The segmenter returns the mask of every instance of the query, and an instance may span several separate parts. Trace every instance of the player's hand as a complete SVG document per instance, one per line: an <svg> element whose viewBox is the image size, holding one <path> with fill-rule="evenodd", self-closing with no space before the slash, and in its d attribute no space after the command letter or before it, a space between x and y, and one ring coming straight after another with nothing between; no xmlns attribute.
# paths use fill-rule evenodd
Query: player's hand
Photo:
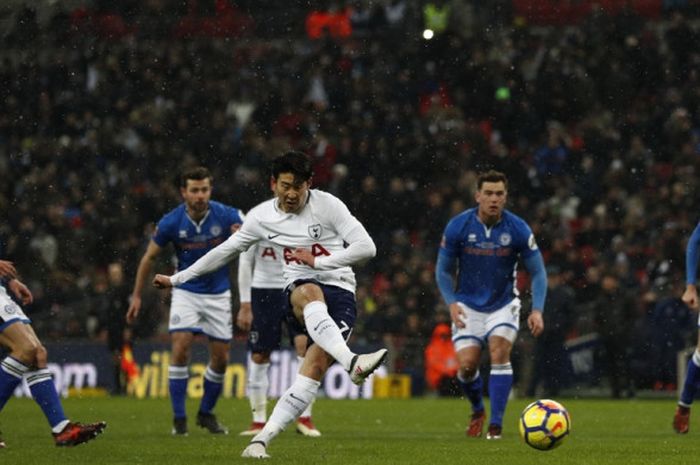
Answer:
<svg viewBox="0 0 700 465"><path fill-rule="evenodd" d="M241 302L239 310L236 319L236 323L239 328L244 331L250 331L253 319L252 308L250 302Z"/></svg>
<svg viewBox="0 0 700 465"><path fill-rule="evenodd" d="M12 279L16 279L17 275L17 272L12 262L4 260L0 260L0 278Z"/></svg>
<svg viewBox="0 0 700 465"><path fill-rule="evenodd" d="M140 296L131 295L131 298L129 307L126 314L126 323L131 324L138 318L140 311L142 301Z"/></svg>
<svg viewBox="0 0 700 465"><path fill-rule="evenodd" d="M451 319L457 328L466 328L466 316L464 313L464 306L457 302L455 302L451 304L450 303L449 308Z"/></svg>
<svg viewBox="0 0 700 465"><path fill-rule="evenodd" d="M291 258L299 261L313 268L315 263L315 257L309 249L298 248L290 253Z"/></svg>
<svg viewBox="0 0 700 465"><path fill-rule="evenodd" d="M156 274L152 282L154 287L161 289L165 289L173 287L169 277L168 275Z"/></svg>
<svg viewBox="0 0 700 465"><path fill-rule="evenodd" d="M8 282L7 286L22 303L23 305L27 305L33 302L33 296L31 292L25 284L16 279L12 279L12 280Z"/></svg>
<svg viewBox="0 0 700 465"><path fill-rule="evenodd" d="M686 289L682 297L683 302L692 309L696 311L700 309L700 305L698 301L698 296L697 289L695 285L690 284L686 286Z"/></svg>
<svg viewBox="0 0 700 465"><path fill-rule="evenodd" d="M528 327L535 338L541 335L544 329L544 323L541 310L533 309L530 314L527 320Z"/></svg>

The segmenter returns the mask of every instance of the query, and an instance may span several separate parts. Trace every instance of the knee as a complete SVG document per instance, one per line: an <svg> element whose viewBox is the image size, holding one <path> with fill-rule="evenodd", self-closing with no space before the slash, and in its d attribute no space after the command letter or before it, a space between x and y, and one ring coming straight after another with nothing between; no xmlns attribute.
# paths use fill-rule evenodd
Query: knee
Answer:
<svg viewBox="0 0 700 465"><path fill-rule="evenodd" d="M479 367L475 364L466 364L459 368L461 368L462 373L461 373L463 378L465 379L469 379L473 378L476 373Z"/></svg>
<svg viewBox="0 0 700 465"><path fill-rule="evenodd" d="M41 366L41 360L43 357L43 366L45 366L47 357L46 350L40 343L29 340L19 345L13 355L24 364L28 366Z"/></svg>
<svg viewBox="0 0 700 465"><path fill-rule="evenodd" d="M212 354L210 358L210 365L212 369L218 373L222 373L226 370L228 363L228 352L223 354Z"/></svg>

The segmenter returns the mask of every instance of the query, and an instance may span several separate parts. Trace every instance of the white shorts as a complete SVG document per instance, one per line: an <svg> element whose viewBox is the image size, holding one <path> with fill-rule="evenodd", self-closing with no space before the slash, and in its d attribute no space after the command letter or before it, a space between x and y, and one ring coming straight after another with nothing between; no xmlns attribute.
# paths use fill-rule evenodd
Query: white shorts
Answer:
<svg viewBox="0 0 700 465"><path fill-rule="evenodd" d="M17 322L20 322L28 324L32 321L25 315L21 307L11 299L6 290L1 284L0 287L0 333L8 326Z"/></svg>
<svg viewBox="0 0 700 465"><path fill-rule="evenodd" d="M466 306L465 304L459 303L462 308L462 320L465 324L465 328L458 328L452 323L452 339L455 350L458 351L467 347L477 345L484 347L487 341L490 336L499 336L508 340L512 343L515 341L519 327L519 319L521 304L521 300L517 297L505 306L490 313L479 312Z"/></svg>
<svg viewBox="0 0 700 465"><path fill-rule="evenodd" d="M203 333L211 338L226 341L231 341L233 328L231 305L231 295L230 290L220 294L199 294L180 289L175 287L172 292L169 325L169 332L184 331L198 333Z"/></svg>

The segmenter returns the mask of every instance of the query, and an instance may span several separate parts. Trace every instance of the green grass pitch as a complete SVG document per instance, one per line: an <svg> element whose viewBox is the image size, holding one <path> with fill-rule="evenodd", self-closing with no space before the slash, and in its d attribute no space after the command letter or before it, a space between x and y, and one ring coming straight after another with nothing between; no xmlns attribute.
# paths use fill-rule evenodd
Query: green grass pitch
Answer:
<svg viewBox="0 0 700 465"><path fill-rule="evenodd" d="M464 433L468 414L466 400L433 398L404 400L318 400L314 406L314 420L324 435L320 438L306 438L296 434L291 427L277 438L267 450L272 456L271 463L298 464L386 465L403 464L553 465L572 464L604 465L609 464L697 464L700 460L700 421L692 417L690 434L681 436L671 430L671 419L675 406L672 400L631 400L627 401L559 399L571 412L573 431L561 448L545 452L533 450L520 440L517 430L518 414L532 399L515 399L510 402L504 424L504 437L501 441L467 438ZM247 401L242 399L222 399L215 410L221 420L232 429L229 436L212 436L193 425L197 401L188 401L190 436L176 439L170 435L170 412L168 399L140 400L128 398L84 398L64 400L64 408L71 418L83 421L107 420L107 431L95 441L73 448L55 448L45 421L37 406L29 399L11 399L0 415L0 428L9 448L0 451L0 464L26 465L37 464L150 464L182 465L256 462L239 457L248 440L236 434L251 422Z"/></svg>

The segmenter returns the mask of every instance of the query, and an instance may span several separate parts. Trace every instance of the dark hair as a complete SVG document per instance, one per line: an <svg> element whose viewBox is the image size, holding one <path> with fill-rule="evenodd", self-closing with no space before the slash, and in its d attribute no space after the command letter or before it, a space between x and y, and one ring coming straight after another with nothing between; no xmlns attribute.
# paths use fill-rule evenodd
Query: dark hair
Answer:
<svg viewBox="0 0 700 465"><path fill-rule="evenodd" d="M185 188L187 187L187 180L199 180L210 179L210 182L213 182L213 178L209 170L202 166L196 166L184 170L180 177L180 187Z"/></svg>
<svg viewBox="0 0 700 465"><path fill-rule="evenodd" d="M480 190L485 182L493 182L491 183L503 182L507 191L508 183L507 178L505 174L501 172L493 170L489 170L489 171L479 174L477 181L477 190Z"/></svg>
<svg viewBox="0 0 700 465"><path fill-rule="evenodd" d="M277 179L281 173L292 173L296 181L307 181L313 176L312 164L311 159L304 153L297 151L289 151L273 160L271 169L273 178Z"/></svg>

